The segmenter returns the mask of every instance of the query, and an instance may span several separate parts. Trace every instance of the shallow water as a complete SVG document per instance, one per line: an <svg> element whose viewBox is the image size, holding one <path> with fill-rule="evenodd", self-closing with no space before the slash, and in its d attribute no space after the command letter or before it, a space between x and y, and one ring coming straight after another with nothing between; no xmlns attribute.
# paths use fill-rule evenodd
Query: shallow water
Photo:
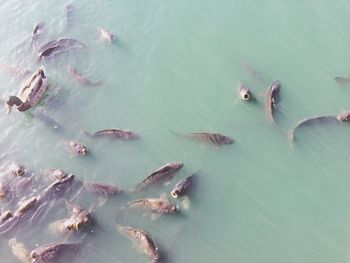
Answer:
<svg viewBox="0 0 350 263"><path fill-rule="evenodd" d="M136 226L150 233L166 257L166 262L316 262L349 262L350 228L349 176L347 172L350 124L312 126L297 130L295 143L288 142L286 132L298 121L304 118L322 115L333 115L350 108L350 86L339 86L334 80L334 76L345 76L350 73L349 1L341 0L336 4L317 1L205 1L75 1L72 23L67 27L64 10L65 0L52 4L42 0L3 0L0 6L0 63L18 66L35 72L39 65L30 46L31 33L35 24L44 20L44 31L37 42L42 43L63 36L75 38L85 43L87 48L62 54L43 62L50 82L49 92L40 105L25 114L15 111L6 116L4 102L8 96L16 94L24 78L14 77L5 70L0 71L1 88L0 137L2 177L10 160L24 164L36 178L34 195L45 186L41 179L44 169L61 168L74 173L79 180L94 180L117 185L124 189L131 189L153 170L171 161L183 161L185 166L168 185L136 194L126 192L112 199L94 211L96 226L93 233L72 236L67 240L85 243L83 251L73 262L147 262L147 257L138 253L129 240L119 235L115 228L116 223ZM201 170L199 181L192 197L190 209L175 216L162 216L155 221L139 213L126 213L119 209L129 200L142 197L156 197L165 192L170 199L170 191L176 181L197 170ZM66 216L64 200L58 200L48 214L31 224L25 224L6 235L0 236L0 262L16 262L7 244L12 236L32 247L50 242L63 242L67 237L51 235L46 224ZM223 133L236 139L235 144L219 148L175 136L170 131L185 133L202 131ZM277 127L267 123L263 109L264 91L275 78L281 81L281 102L276 113ZM129 142L89 139L80 132L81 128L91 132L107 128L122 128L134 131L142 136L141 140ZM67 74L67 65L72 65L94 82L102 78L104 84L99 87L82 87ZM75 140L86 143L91 155L82 158L72 156L65 147L66 140ZM244 103L238 100L236 90L238 81L248 85L256 98L256 103ZM63 125L61 132L46 126L31 115L39 110ZM116 34L118 40L112 44L98 40L97 27L104 27ZM89 208L97 198L80 196L76 201ZM9 206L2 204L2 210Z"/></svg>

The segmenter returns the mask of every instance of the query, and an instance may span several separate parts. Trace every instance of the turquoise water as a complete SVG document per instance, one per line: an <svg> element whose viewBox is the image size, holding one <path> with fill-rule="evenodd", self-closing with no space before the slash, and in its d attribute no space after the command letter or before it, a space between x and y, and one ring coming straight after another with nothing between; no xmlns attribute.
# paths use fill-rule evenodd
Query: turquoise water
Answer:
<svg viewBox="0 0 350 263"><path fill-rule="evenodd" d="M286 132L301 118L323 115L335 115L350 108L350 88L336 84L334 76L345 76L350 73L349 1L339 0L336 4L317 1L176 1L75 1L72 25L67 29L64 10L65 2L3 0L0 6L0 63L17 66L35 71L39 65L30 46L31 31L36 23L45 21L44 31L37 42L42 43L66 35L84 42L89 48L60 55L43 62L51 85L46 98L31 112L42 111L64 126L64 132L57 132L44 125L29 113L14 112L7 116L4 103L9 95L17 94L23 79L14 77L5 70L0 71L1 88L0 137L2 176L9 160L23 163L37 179L48 168L61 168L73 173L81 180L93 180L117 185L124 189L131 189L152 171L170 161L183 161L185 166L168 185L133 195L129 193L113 198L94 212L97 227L87 237L73 236L70 241L84 241L86 249L74 262L147 262L147 257L138 253L129 240L119 235L115 228L116 223L133 225L149 232L166 256L165 262L306 262L350 262L350 203L348 166L350 143L348 139L350 124L314 126L298 130L294 144L287 140ZM199 169L202 171L189 209L176 216L163 216L155 221L139 213L121 214L119 208L134 198L155 197L165 192L170 200L170 191L176 181ZM0 238L0 262L17 262L8 246L8 240L13 237L33 248L44 243L65 241L68 237L51 235L46 224L66 216L64 201L58 201L56 209L37 224L26 225ZM122 128L134 131L142 136L142 140L124 143L89 139L80 133L81 127L91 132L107 128ZM235 144L218 148L174 136L170 130L183 133L200 131L219 132L237 139ZM276 113L277 128L266 121L263 108L264 92L275 78L281 81L281 102ZM101 87L82 87L68 75L66 67L69 63L92 80L104 80ZM65 148L65 140L76 140L86 144L91 154L81 158L72 156ZM236 90L238 81L249 87L257 99L256 103L242 103L237 97ZM103 27L115 33L118 40L112 44L98 40L97 27ZM94 200L80 197L77 203L89 207ZM260 77L253 76L247 68L254 69Z"/></svg>

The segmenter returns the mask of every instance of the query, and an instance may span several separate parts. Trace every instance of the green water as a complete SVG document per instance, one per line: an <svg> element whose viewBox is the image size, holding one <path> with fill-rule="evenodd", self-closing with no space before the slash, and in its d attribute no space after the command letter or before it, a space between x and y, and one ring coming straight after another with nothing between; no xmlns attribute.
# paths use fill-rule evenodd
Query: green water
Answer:
<svg viewBox="0 0 350 263"><path fill-rule="evenodd" d="M285 132L302 118L323 115L335 115L350 108L350 89L346 86L337 86L334 76L344 76L350 73L349 1L340 0L335 3L323 1L265 1L261 0L239 1L112 1L74 1L73 24L67 29L64 12L65 1L2 0L0 6L0 63L15 65L34 71L38 66L29 42L34 24L45 21L45 29L39 40L39 44L63 36L75 38L85 43L89 48L60 55L44 63L51 86L43 103L32 111L40 110L64 126L65 132L57 133L31 117L30 113L13 112L7 116L3 101L10 95L16 94L23 79L15 78L5 71L0 73L2 108L0 115L0 158L3 167L8 160L23 163L38 179L47 168L61 168L74 173L79 180L94 180L117 185L124 189L131 189L153 170L171 161L182 161L185 165L169 185L133 195L128 193L110 200L95 212L96 228L85 241L87 249L73 262L147 262L147 257L138 253L129 241L115 231L115 223L134 225L149 232L166 256L165 262L278 262L293 263L350 262L350 196L349 192L350 180L348 172L350 143L348 139L349 124L312 126L298 131L295 143L289 143ZM158 196L163 193L169 194L175 182L198 169L202 171L189 209L176 216L163 216L153 221L139 213L120 215L119 208L133 198ZM14 237L33 248L40 244L65 241L65 236L54 236L48 231L47 224L66 215L63 201L57 203L57 208L40 223L18 229L11 234L0 237L0 262L16 262L8 246L8 239ZM142 135L142 140L122 143L103 140L90 140L80 133L80 127L92 132L110 127L129 129ZM169 130L180 132L217 132L234 137L237 141L232 145L218 148L176 137ZM264 92L274 79L281 80L281 101L276 114L277 128L266 121L263 109ZM75 66L91 80L104 80L102 87L92 88L80 86L67 73L66 64ZM65 140L77 140L86 144L91 153L87 158L72 157L65 147ZM247 84L257 99L257 103L244 103L238 100L236 90L238 81ZM98 40L97 27L104 27L116 34L118 40L112 44ZM260 76L259 81L247 71L247 67L253 68ZM89 207L91 200L79 198L80 204ZM78 234L69 241L82 241Z"/></svg>

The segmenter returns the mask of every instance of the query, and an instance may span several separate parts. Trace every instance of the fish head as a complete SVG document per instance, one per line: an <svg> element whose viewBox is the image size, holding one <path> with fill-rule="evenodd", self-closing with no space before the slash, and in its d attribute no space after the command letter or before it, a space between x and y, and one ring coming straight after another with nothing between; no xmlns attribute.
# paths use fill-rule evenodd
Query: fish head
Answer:
<svg viewBox="0 0 350 263"><path fill-rule="evenodd" d="M183 163L181 162L175 162L171 164L171 166L174 170L178 170L182 168L183 167Z"/></svg>
<svg viewBox="0 0 350 263"><path fill-rule="evenodd" d="M337 117L338 120L341 121L349 121L350 119L350 111L346 112L344 112L339 114Z"/></svg>
<svg viewBox="0 0 350 263"><path fill-rule="evenodd" d="M223 144L233 144L234 143L234 139L233 139L229 137L225 136L222 141Z"/></svg>

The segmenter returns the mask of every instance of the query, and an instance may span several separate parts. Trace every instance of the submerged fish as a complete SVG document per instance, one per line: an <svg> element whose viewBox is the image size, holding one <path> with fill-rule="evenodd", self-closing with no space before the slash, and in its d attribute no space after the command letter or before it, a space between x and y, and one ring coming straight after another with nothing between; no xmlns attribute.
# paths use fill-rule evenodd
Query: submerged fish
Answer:
<svg viewBox="0 0 350 263"><path fill-rule="evenodd" d="M22 263L31 263L32 261L30 257L30 250L26 247L24 243L18 241L14 238L11 238L8 243L11 249L14 256Z"/></svg>
<svg viewBox="0 0 350 263"><path fill-rule="evenodd" d="M54 119L45 114L41 112L36 112L34 116L41 122L45 124L48 127L56 130L60 130L61 129L61 125L57 123Z"/></svg>
<svg viewBox="0 0 350 263"><path fill-rule="evenodd" d="M24 215L24 214L35 206L39 198L37 197L33 197L24 201L20 206L14 213L14 215L15 217Z"/></svg>
<svg viewBox="0 0 350 263"><path fill-rule="evenodd" d="M167 200L160 198L147 198L143 199L140 199L132 201L127 204L129 208L139 208L143 209L150 210L155 213L160 214L172 214L176 212L177 211L177 207Z"/></svg>
<svg viewBox="0 0 350 263"><path fill-rule="evenodd" d="M32 259L32 263L60 263L73 262L72 258L74 257L80 248L80 244L78 243L51 243L39 247L34 250L30 252L30 258Z"/></svg>
<svg viewBox="0 0 350 263"><path fill-rule="evenodd" d="M122 190L116 186L105 184L94 182L84 182L84 187L86 191L90 192L95 193L104 197L108 197L116 195L122 192Z"/></svg>
<svg viewBox="0 0 350 263"><path fill-rule="evenodd" d="M274 119L273 114L277 107L277 105L279 102L279 93L281 85L281 84L278 80L274 80L276 81L273 81L269 88L267 93L265 97L265 110L266 116L270 122L274 123Z"/></svg>
<svg viewBox="0 0 350 263"><path fill-rule="evenodd" d="M181 134L171 131L172 133L176 135L185 137L201 141L212 144L216 146L220 146L224 145L233 144L235 140L230 137L217 133L213 133L201 132L195 133Z"/></svg>
<svg viewBox="0 0 350 263"><path fill-rule="evenodd" d="M77 81L80 85L89 86L98 86L103 84L103 82L102 80L96 81L98 82L93 82L86 78L80 74L78 73L76 69L68 65L67 68L69 75Z"/></svg>
<svg viewBox="0 0 350 263"><path fill-rule="evenodd" d="M93 137L102 137L119 140L126 141L131 140L135 140L140 139L140 136L137 134L131 131L119 129L104 129L106 130L101 130L91 134L83 130L82 131L84 134Z"/></svg>
<svg viewBox="0 0 350 263"><path fill-rule="evenodd" d="M128 226L117 225L117 229L119 233L125 236L134 242L134 243L137 247L140 252L145 254L150 257L151 257L153 263L154 262L158 262L159 258L159 252L158 247L157 247L152 239L149 234L144 231L143 230Z"/></svg>
<svg viewBox="0 0 350 263"><path fill-rule="evenodd" d="M350 83L350 75L348 75L344 77L335 77L335 81L339 84L345 84Z"/></svg>
<svg viewBox="0 0 350 263"><path fill-rule="evenodd" d="M309 125L326 124L336 124L340 122L349 121L350 119L350 112L345 112L343 113L342 113L337 116L322 116L311 118L304 119L298 122L289 132L288 137L290 141L294 140L296 130L302 127L309 126Z"/></svg>
<svg viewBox="0 0 350 263"><path fill-rule="evenodd" d="M49 58L53 56L54 54L58 53L72 49L82 48L86 45L77 40L69 38L62 38L54 40L48 42L38 49L38 58L41 59Z"/></svg>
<svg viewBox="0 0 350 263"><path fill-rule="evenodd" d="M152 185L163 182L169 181L175 174L178 171L183 167L183 163L179 162L173 162L165 165L153 172L140 183L136 185L135 190L142 190Z"/></svg>

